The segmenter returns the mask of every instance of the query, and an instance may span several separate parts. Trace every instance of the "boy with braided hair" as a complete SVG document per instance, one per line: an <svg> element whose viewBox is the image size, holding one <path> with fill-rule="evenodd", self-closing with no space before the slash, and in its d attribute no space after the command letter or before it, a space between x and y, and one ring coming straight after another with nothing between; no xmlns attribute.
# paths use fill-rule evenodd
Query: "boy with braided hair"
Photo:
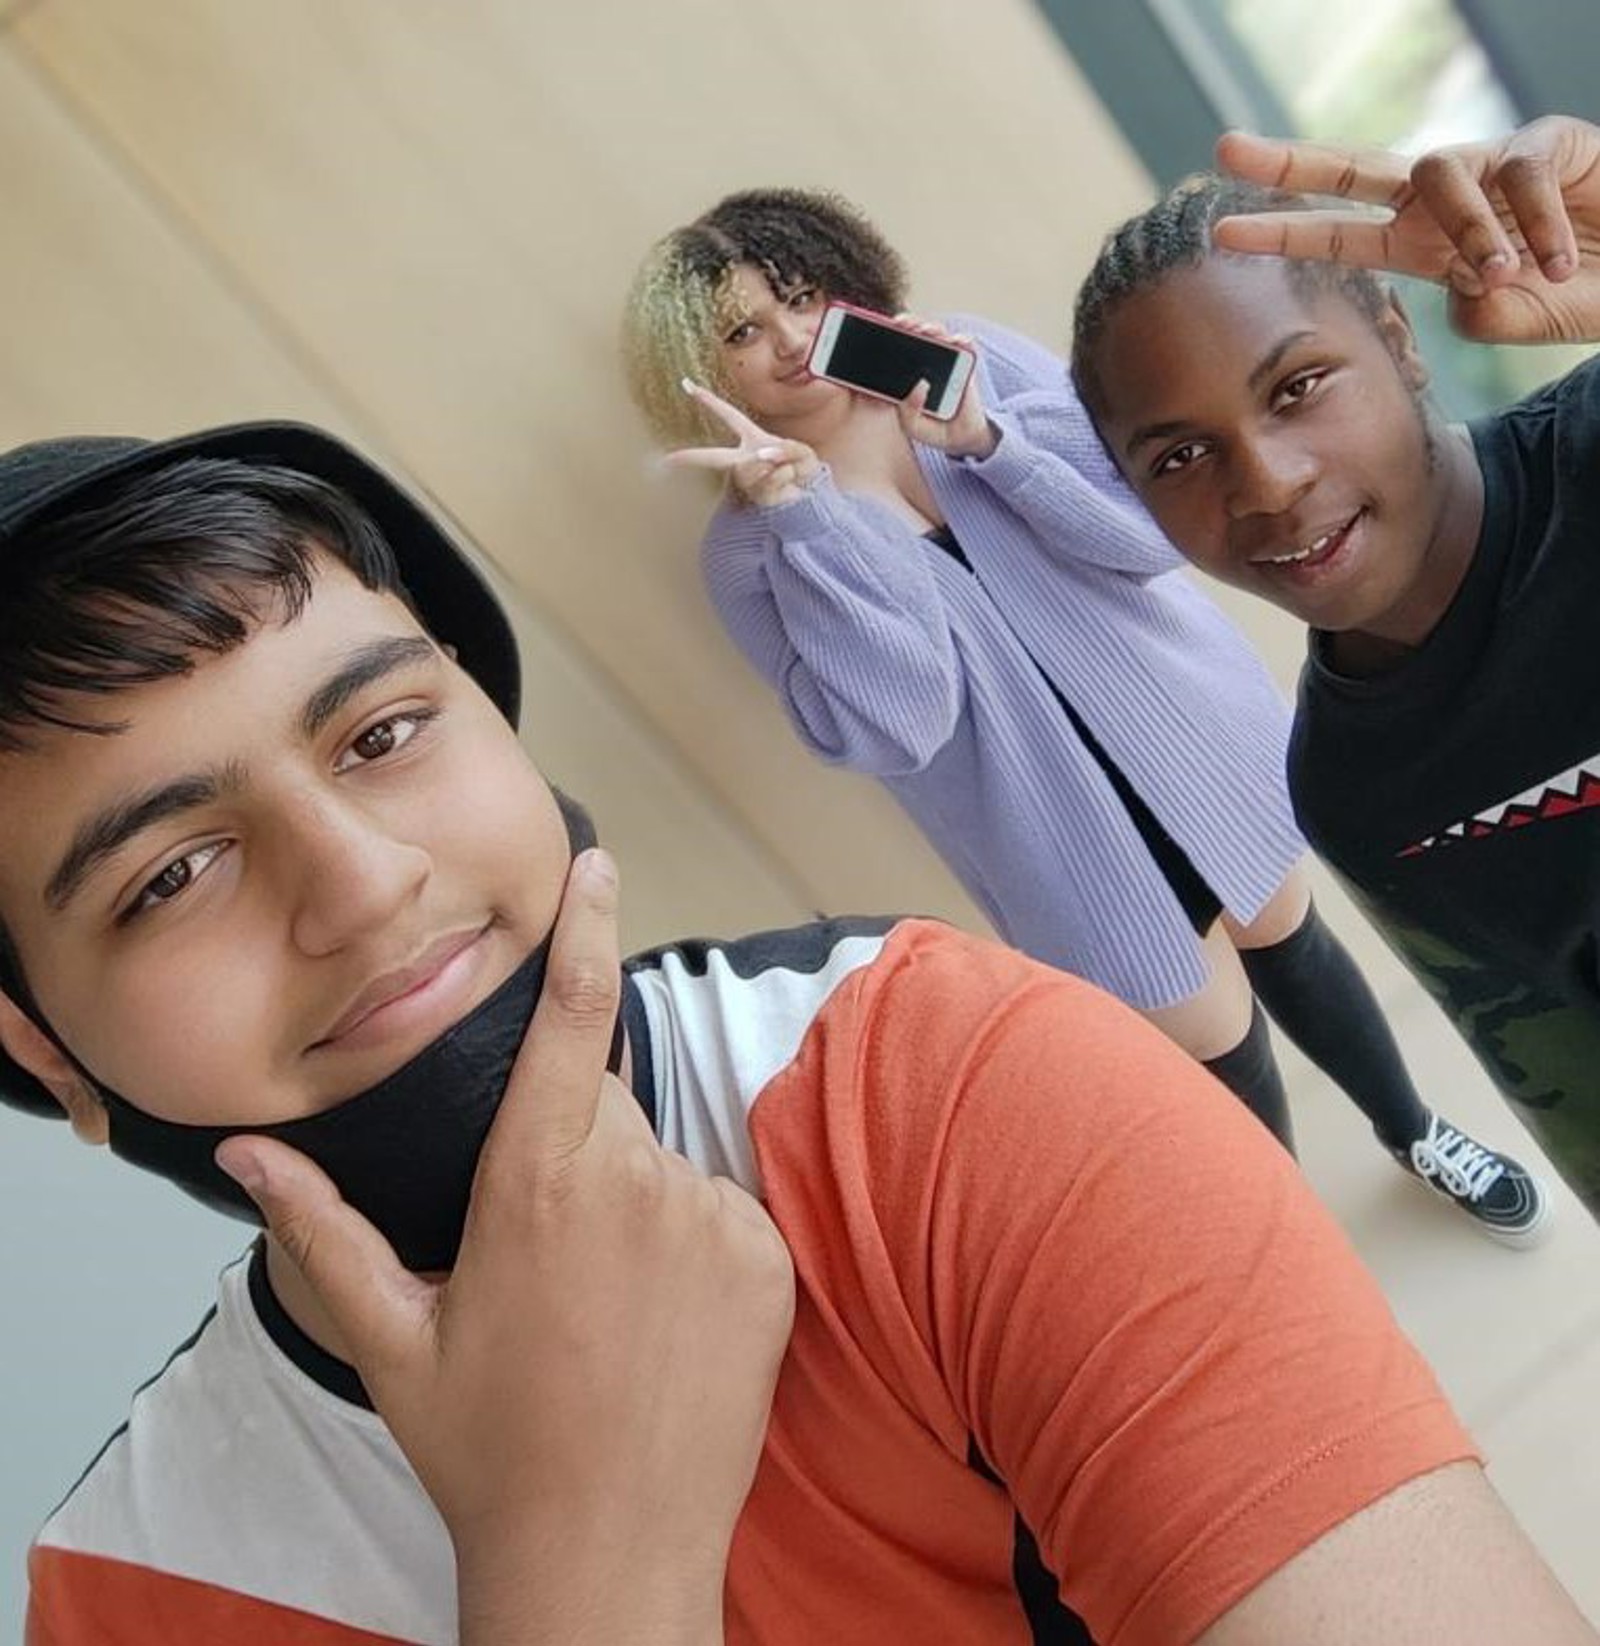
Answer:
<svg viewBox="0 0 1600 1646"><path fill-rule="evenodd" d="M1590 627L1600 588L1600 365L1592 361L1510 409L1465 428L1447 426L1423 395L1427 374L1404 310L1371 271L1384 268L1445 283L1456 328L1479 341L1574 341L1600 338L1600 130L1574 119L1545 119L1502 141L1440 151L1418 158L1230 135L1218 155L1240 180L1199 179L1113 233L1078 299L1073 369L1110 454L1177 548L1201 569L1301 617L1312 629L1288 765L1297 821L1419 979L1445 1008L1489 1074L1592 1213L1600 1212L1600 659ZM1413 1164L1447 1184L1485 1169L1471 1141L1452 1134L1432 1139ZM1283 189L1337 194L1388 212L1317 211Z"/></svg>

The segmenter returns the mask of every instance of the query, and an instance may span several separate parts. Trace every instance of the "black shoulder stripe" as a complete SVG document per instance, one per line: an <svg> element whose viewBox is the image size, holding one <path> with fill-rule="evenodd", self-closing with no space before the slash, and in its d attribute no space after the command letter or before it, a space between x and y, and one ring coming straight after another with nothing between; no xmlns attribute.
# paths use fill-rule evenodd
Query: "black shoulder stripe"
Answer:
<svg viewBox="0 0 1600 1646"><path fill-rule="evenodd" d="M713 955L720 955L736 976L747 980L777 968L808 975L822 970L841 941L856 936L882 936L908 916L896 916L827 918L799 926L766 931L731 940L706 938L685 939L636 954L623 963L626 973L657 970L668 956L675 956L691 976L705 976Z"/></svg>

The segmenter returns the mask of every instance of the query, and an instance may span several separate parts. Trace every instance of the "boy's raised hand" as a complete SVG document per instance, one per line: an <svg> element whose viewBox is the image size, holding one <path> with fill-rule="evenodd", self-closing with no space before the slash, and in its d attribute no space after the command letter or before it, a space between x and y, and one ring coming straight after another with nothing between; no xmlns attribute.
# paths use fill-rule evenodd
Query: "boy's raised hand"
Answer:
<svg viewBox="0 0 1600 1646"><path fill-rule="evenodd" d="M1217 144L1218 167L1247 181L1389 208L1390 216L1332 210L1236 216L1217 223L1214 242L1229 250L1335 261L1424 278L1449 288L1451 322L1464 336L1487 342L1574 342L1600 339L1600 128L1568 116L1540 118L1501 140L1431 150L1415 159L1388 151L1227 134Z"/></svg>
<svg viewBox="0 0 1600 1646"><path fill-rule="evenodd" d="M720 1643L723 1575L734 1524L752 1481L793 1309L793 1275L782 1239L755 1199L661 1148L633 1095L605 1070L620 992L615 872L605 853L591 850L574 861L559 914L544 991L481 1157L457 1267L443 1280L415 1276L309 1160L271 1139L231 1138L218 1156L252 1190L278 1240L338 1328L375 1403L449 1527L457 1555L463 1646L501 1646L502 1641Z"/></svg>

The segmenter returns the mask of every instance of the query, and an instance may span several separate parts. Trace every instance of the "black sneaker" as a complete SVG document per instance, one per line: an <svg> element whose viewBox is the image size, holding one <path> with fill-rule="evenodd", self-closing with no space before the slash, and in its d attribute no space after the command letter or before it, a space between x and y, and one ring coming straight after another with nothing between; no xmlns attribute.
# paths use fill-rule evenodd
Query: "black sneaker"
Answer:
<svg viewBox="0 0 1600 1646"><path fill-rule="evenodd" d="M1544 1183L1514 1159L1484 1146L1437 1115L1429 1113L1427 1131L1406 1149L1391 1150L1399 1163L1436 1193L1460 1207L1490 1236L1508 1245L1526 1247L1538 1244L1549 1233L1553 1212Z"/></svg>

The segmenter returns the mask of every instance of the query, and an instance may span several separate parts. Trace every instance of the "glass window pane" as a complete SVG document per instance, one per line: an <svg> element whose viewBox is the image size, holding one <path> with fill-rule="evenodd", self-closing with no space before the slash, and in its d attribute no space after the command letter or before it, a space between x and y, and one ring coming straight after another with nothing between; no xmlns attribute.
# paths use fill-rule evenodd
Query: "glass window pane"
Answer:
<svg viewBox="0 0 1600 1646"><path fill-rule="evenodd" d="M1452 0L1367 0L1361 8L1305 0L1201 0L1214 25L1231 29L1304 137L1376 144L1409 152L1502 134L1518 123L1514 106ZM1490 348L1464 342L1448 330L1443 292L1422 283L1398 281L1436 374L1436 394L1449 415L1463 417L1506 403L1564 371L1592 350L1585 348Z"/></svg>

